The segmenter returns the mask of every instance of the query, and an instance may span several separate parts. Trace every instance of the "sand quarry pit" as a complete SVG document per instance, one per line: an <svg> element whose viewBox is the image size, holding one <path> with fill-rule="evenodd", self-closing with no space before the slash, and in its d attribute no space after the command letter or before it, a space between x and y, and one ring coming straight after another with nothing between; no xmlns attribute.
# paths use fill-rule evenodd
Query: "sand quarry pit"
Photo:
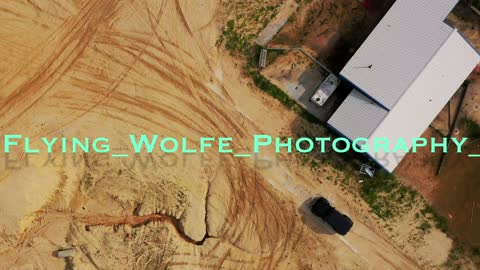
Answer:
<svg viewBox="0 0 480 270"><path fill-rule="evenodd" d="M41 154L30 157L17 150L1 155L0 182L0 269L319 269L415 269L443 263L450 247L443 234L426 243L442 251L434 254L425 253L422 262L416 258L414 248L391 241L365 204L358 203L331 184L314 181L300 169L281 163L266 170L257 169L250 160L228 156L219 163L219 154L212 152L206 154L209 164L180 157L155 154L124 159L106 158L100 154L77 154L69 156L59 154L61 149L55 149L52 156ZM161 134L172 137L186 137L195 144L199 137L233 136L235 152L250 150L252 134L263 133L278 136L297 116L252 87L232 58L216 44L224 21L218 15L223 6L217 1L68 1L0 1L1 30L0 125L3 134L21 134L27 137L108 137L115 151L129 151L128 134ZM336 205L353 218L356 225L348 236L342 237L333 234L311 216L301 217L299 207L313 195L326 193L335 198ZM55 251L74 247L76 257L63 259L53 256ZM262 158L274 160L273 151Z"/></svg>

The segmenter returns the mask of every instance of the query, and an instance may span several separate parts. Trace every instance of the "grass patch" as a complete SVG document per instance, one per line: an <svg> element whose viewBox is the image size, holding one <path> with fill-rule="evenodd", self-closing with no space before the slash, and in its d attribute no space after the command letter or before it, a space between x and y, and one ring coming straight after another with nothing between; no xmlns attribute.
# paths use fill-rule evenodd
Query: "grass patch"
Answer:
<svg viewBox="0 0 480 270"><path fill-rule="evenodd" d="M244 55L248 52L250 48L250 44L248 40L248 37L242 34L235 30L235 20L229 20L223 30L220 38L220 42L225 42L225 47L229 50L231 54L235 56Z"/></svg>
<svg viewBox="0 0 480 270"><path fill-rule="evenodd" d="M385 220L398 215L400 210L398 206L401 202L396 200L396 192L402 187L393 174L390 174L384 170L376 171L376 174L374 178L367 179L361 186L360 191L360 195L371 208L376 215Z"/></svg>
<svg viewBox="0 0 480 270"><path fill-rule="evenodd" d="M428 205L420 211L422 215L427 217L434 222L436 228L440 230L445 233L447 233L448 229L448 220L444 217L438 214L431 206Z"/></svg>
<svg viewBox="0 0 480 270"><path fill-rule="evenodd" d="M431 224L427 221L423 221L418 227L418 229L423 230L421 231L426 232L428 231L432 228Z"/></svg>
<svg viewBox="0 0 480 270"><path fill-rule="evenodd" d="M374 213L381 218L385 220L395 217L397 217L411 210L412 208L418 201L419 196L417 191L400 183L393 174L390 174L384 170L376 171L376 174L374 178L368 179L363 183L360 189L360 195L371 208ZM414 214L416 218L424 221L417 228L426 232L432 227L431 223L435 224L435 227L445 233L448 231L448 220L442 216L434 209L424 201L423 202L426 206L418 213Z"/></svg>

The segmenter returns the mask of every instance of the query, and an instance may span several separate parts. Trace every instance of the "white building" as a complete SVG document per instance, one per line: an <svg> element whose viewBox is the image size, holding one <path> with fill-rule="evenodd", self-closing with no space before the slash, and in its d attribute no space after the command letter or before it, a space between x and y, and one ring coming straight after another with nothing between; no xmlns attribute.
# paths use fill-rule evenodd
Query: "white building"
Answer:
<svg viewBox="0 0 480 270"><path fill-rule="evenodd" d="M480 56L476 51L455 29L444 23L445 18L457 3L457 0L397 0L392 7L339 74L356 88L347 98L328 121L329 126L351 140L358 138L386 138L393 143L400 137L410 142L411 138L420 137L441 110L480 61ZM368 147L371 149L369 155L388 171L392 172L407 153L373 153L373 147Z"/></svg>

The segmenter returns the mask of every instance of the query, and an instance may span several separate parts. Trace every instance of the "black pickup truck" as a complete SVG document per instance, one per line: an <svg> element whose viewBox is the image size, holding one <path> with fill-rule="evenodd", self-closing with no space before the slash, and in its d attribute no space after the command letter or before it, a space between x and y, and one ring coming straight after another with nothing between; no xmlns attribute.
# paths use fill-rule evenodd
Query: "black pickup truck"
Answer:
<svg viewBox="0 0 480 270"><path fill-rule="evenodd" d="M323 197L314 198L311 209L312 213L321 218L332 227L334 231L342 235L346 235L353 225L353 221L347 216L341 213L331 206L327 199Z"/></svg>

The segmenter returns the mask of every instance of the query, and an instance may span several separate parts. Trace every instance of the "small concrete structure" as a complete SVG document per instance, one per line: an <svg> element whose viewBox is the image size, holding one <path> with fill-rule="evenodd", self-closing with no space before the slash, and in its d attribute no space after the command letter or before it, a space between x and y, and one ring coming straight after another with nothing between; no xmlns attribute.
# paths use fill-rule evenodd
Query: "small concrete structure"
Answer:
<svg viewBox="0 0 480 270"><path fill-rule="evenodd" d="M322 83L313 96L311 97L311 101L315 103L315 104L322 107L327 100L333 93L336 89L340 83L340 81L335 75L331 74L322 82Z"/></svg>
<svg viewBox="0 0 480 270"><path fill-rule="evenodd" d="M65 249L56 251L55 255L59 258L67 258L74 257L76 254L76 250L75 248L71 248L69 249Z"/></svg>
<svg viewBox="0 0 480 270"><path fill-rule="evenodd" d="M261 49L259 57L259 67L261 68L265 68L266 64L266 62L267 50L265 49Z"/></svg>

